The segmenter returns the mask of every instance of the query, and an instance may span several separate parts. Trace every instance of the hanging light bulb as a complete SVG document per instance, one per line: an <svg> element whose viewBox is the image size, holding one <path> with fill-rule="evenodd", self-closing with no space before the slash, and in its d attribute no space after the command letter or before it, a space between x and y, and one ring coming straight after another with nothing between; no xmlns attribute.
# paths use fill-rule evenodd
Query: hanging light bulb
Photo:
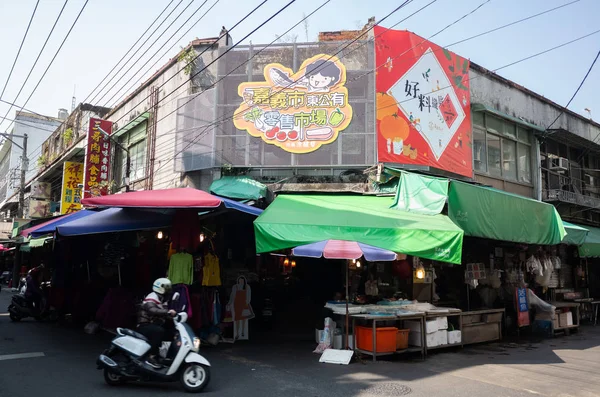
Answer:
<svg viewBox="0 0 600 397"><path fill-rule="evenodd" d="M425 270L422 264L420 262L416 270L416 275L417 279L424 279L425 277Z"/></svg>
<svg viewBox="0 0 600 397"><path fill-rule="evenodd" d="M286 258L283 263L284 263L285 268L286 267L288 266L290 262L288 258L286 256Z"/></svg>
<svg viewBox="0 0 600 397"><path fill-rule="evenodd" d="M357 260L356 259L352 259L352 263L355 264L357 263Z"/></svg>
<svg viewBox="0 0 600 397"><path fill-rule="evenodd" d="M361 267L361 264L359 260L356 260L356 267L359 268Z"/></svg>
<svg viewBox="0 0 600 397"><path fill-rule="evenodd" d="M291 261L291 266L292 268L296 267L296 261L294 260Z"/></svg>
<svg viewBox="0 0 600 397"><path fill-rule="evenodd" d="M160 230L157 234L157 239L162 239L163 237L163 232L161 231Z"/></svg>
<svg viewBox="0 0 600 397"><path fill-rule="evenodd" d="M199 240L201 243L205 240L205 236L202 232L199 236Z"/></svg>

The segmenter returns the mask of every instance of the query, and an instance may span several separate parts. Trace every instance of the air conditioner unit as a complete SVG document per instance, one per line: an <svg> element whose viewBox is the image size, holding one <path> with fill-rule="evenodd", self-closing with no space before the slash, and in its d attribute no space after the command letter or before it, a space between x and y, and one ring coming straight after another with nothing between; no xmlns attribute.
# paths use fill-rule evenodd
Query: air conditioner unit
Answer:
<svg viewBox="0 0 600 397"><path fill-rule="evenodd" d="M585 174L584 177L584 182L588 187L592 187L595 186L594 176L593 178L591 175Z"/></svg>
<svg viewBox="0 0 600 397"><path fill-rule="evenodd" d="M568 171L568 159L560 157L556 158L553 158L549 159L550 161L549 169L555 171Z"/></svg>

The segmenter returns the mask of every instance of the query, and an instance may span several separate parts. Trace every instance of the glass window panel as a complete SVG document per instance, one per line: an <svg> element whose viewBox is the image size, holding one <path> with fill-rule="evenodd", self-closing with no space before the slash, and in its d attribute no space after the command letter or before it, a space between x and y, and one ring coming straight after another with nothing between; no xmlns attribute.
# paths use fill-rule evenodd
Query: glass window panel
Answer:
<svg viewBox="0 0 600 397"><path fill-rule="evenodd" d="M531 172L531 150L530 146L519 143L517 148L518 152L518 161L519 173L519 181L525 183L532 183Z"/></svg>
<svg viewBox="0 0 600 397"><path fill-rule="evenodd" d="M483 112L472 112L472 116L473 124L476 125L483 127L485 127L484 114Z"/></svg>
<svg viewBox="0 0 600 397"><path fill-rule="evenodd" d="M514 123L508 122L503 120L504 124L504 135L516 140L517 138L516 126Z"/></svg>
<svg viewBox="0 0 600 397"><path fill-rule="evenodd" d="M517 127L517 131L518 139L520 142L527 143L531 143L531 130L520 127Z"/></svg>
<svg viewBox="0 0 600 397"><path fill-rule="evenodd" d="M473 149L474 167L475 171L483 172L487 172L487 154L485 136L485 131L477 128L473 128Z"/></svg>
<svg viewBox="0 0 600 397"><path fill-rule="evenodd" d="M516 154L516 142L506 139L502 139L502 161L503 175L505 179L513 180L517 180Z"/></svg>
<svg viewBox="0 0 600 397"><path fill-rule="evenodd" d="M491 176L502 177L501 163L500 138L492 134L488 134L487 137L488 164L488 170Z"/></svg>
<svg viewBox="0 0 600 397"><path fill-rule="evenodd" d="M498 133L503 133L504 131L504 122L500 119L491 115L487 114L485 115L486 123L486 127L491 130Z"/></svg>

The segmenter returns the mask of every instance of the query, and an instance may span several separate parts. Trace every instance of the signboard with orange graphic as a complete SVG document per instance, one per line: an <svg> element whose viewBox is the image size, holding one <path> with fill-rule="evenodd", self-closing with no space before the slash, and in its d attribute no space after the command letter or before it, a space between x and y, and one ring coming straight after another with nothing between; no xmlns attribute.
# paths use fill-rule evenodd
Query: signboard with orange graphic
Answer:
<svg viewBox="0 0 600 397"><path fill-rule="evenodd" d="M336 141L340 132L347 128L352 118L352 108L348 102L348 91L346 87L346 69L337 57L321 54L304 61L297 72L277 63L267 65L264 69L265 82L244 82L238 86L238 95L244 99L234 114L234 124L237 129L244 130L251 135L291 153L309 153L317 150L322 146Z"/></svg>
<svg viewBox="0 0 600 397"><path fill-rule="evenodd" d="M469 77L469 61L438 46L408 31L389 30L375 25L377 74L376 79L376 102L378 149L378 161L384 163L411 164L431 167L468 177L473 175L472 161Z"/></svg>

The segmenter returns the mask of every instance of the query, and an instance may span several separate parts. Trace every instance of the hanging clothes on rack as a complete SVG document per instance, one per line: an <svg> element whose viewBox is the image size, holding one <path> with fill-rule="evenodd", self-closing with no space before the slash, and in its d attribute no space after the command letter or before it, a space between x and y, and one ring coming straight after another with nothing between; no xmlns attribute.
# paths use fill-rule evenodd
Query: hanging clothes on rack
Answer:
<svg viewBox="0 0 600 397"><path fill-rule="evenodd" d="M209 251L204 257L203 266L203 273L202 286L221 286L220 267L219 259L214 253Z"/></svg>
<svg viewBox="0 0 600 397"><path fill-rule="evenodd" d="M188 288L185 284L174 284L172 288L173 293L179 293L179 299L175 301L171 300L169 303L169 309L175 310L178 313L184 310L184 307L189 318L193 317L193 310L190 299Z"/></svg>
<svg viewBox="0 0 600 397"><path fill-rule="evenodd" d="M179 252L179 253L172 255L170 260L168 273L168 277L173 284L182 284L191 285L193 282L193 259L192 255L184 252Z"/></svg>

